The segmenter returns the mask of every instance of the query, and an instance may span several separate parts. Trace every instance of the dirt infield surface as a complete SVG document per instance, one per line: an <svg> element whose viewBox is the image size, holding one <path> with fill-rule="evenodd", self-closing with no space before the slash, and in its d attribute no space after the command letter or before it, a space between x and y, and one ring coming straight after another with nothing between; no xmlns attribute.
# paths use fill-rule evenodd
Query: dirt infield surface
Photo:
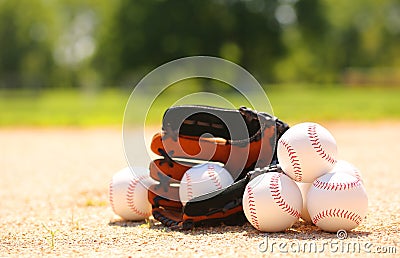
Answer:
<svg viewBox="0 0 400 258"><path fill-rule="evenodd" d="M0 129L0 244L0 256L36 256L40 255L59 256L117 256L150 257L227 256L252 257L273 254L278 255L287 253L294 255L313 253L323 251L325 255L350 254L364 255L368 253L400 253L400 199L399 162L400 146L399 142L400 122L381 122L379 123L332 123L324 124L336 138L339 149L339 158L348 160L361 169L369 198L369 209L366 220L357 228L349 233L346 240L338 240L335 234L322 232L318 228L300 221L286 232L266 234L258 232L248 224L241 227L218 227L197 229L190 231L172 231L155 222L150 226L143 222L127 222L119 220L113 213L108 202L108 184L114 173L126 166L122 144L121 131L117 129Z"/></svg>

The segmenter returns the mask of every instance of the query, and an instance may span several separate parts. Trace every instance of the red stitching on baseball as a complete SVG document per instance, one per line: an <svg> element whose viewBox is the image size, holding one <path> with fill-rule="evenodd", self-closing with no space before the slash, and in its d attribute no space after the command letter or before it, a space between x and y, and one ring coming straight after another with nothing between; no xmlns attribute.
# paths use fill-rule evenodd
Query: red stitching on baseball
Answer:
<svg viewBox="0 0 400 258"><path fill-rule="evenodd" d="M113 182L111 179L109 186L109 199L111 207L115 214L114 200L113 197Z"/></svg>
<svg viewBox="0 0 400 258"><path fill-rule="evenodd" d="M147 176L142 176L138 178L136 178L130 182L130 183L127 190L127 196L126 198L128 206L133 212L141 216L148 217L151 215L151 212L144 212L139 210L136 206L134 202L134 192L137 185L140 181L147 178Z"/></svg>
<svg viewBox="0 0 400 258"><path fill-rule="evenodd" d="M254 193L250 185L247 185L246 189L248 194L248 203L250 216L251 224L258 230L260 230L260 228L258 220L256 211L256 207L254 198Z"/></svg>
<svg viewBox="0 0 400 258"><path fill-rule="evenodd" d="M336 159L327 153L326 153L322 147L320 140L316 131L316 125L314 124L308 126L308 132L309 140L310 140L313 147L320 156L327 161L332 164L336 163Z"/></svg>
<svg viewBox="0 0 400 258"><path fill-rule="evenodd" d="M300 218L300 212L294 208L292 207L282 198L281 193L279 190L279 182L280 175L272 175L269 187L271 192L272 192L272 196L276 204L285 212L294 217L299 218Z"/></svg>
<svg viewBox="0 0 400 258"><path fill-rule="evenodd" d="M326 190L336 191L347 190L358 187L362 184L361 183L360 179L357 179L354 181L344 183L342 182L337 183L333 182L323 182L319 180L321 179L318 179L314 181L313 186L319 189Z"/></svg>
<svg viewBox="0 0 400 258"><path fill-rule="evenodd" d="M352 169L355 177L361 181L361 177L360 172L357 168L353 167Z"/></svg>
<svg viewBox="0 0 400 258"><path fill-rule="evenodd" d="M301 165L296 152L292 146L285 140L281 138L279 141L285 148L289 156L290 162L292 166L296 181L302 181L302 174Z"/></svg>
<svg viewBox="0 0 400 258"><path fill-rule="evenodd" d="M185 177L186 175L187 187L187 198L188 196L187 200L189 200L193 198L193 193L192 184L191 177L188 172L187 174L186 172Z"/></svg>
<svg viewBox="0 0 400 258"><path fill-rule="evenodd" d="M356 213L351 211L339 209L334 209L324 210L315 215L312 219L313 223L316 224L323 219L332 217L335 218L343 218L352 221L358 225L362 222L362 217Z"/></svg>
<svg viewBox="0 0 400 258"><path fill-rule="evenodd" d="M222 189L223 187L217 176L217 174L213 166L208 166L208 168L207 172L209 177L214 183L218 190Z"/></svg>

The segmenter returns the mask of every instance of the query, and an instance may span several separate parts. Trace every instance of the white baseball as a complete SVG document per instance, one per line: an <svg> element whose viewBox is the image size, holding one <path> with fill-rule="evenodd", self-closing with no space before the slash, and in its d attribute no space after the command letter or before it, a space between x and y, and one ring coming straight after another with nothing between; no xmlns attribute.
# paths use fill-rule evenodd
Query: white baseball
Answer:
<svg viewBox="0 0 400 258"><path fill-rule="evenodd" d="M225 188L233 183L234 181L230 173L226 169L219 165L214 163L205 163L194 166L186 171L181 181L179 189L179 194L181 202L185 205L188 201L194 198Z"/></svg>
<svg viewBox="0 0 400 258"><path fill-rule="evenodd" d="M294 180L300 182L312 183L315 179L331 170L336 163L337 147L335 139L327 129L317 123L305 122L296 125L288 129L281 137L278 142L277 151L277 156L280 164L284 172Z"/></svg>
<svg viewBox="0 0 400 258"><path fill-rule="evenodd" d="M349 162L344 160L337 160L336 164L330 172L331 173L346 173L355 177L358 179L363 183L362 175L359 169Z"/></svg>
<svg viewBox="0 0 400 258"><path fill-rule="evenodd" d="M252 226L261 231L268 232L277 232L282 231L292 226L300 217L302 206L302 197L299 189L295 182L285 175L281 173L273 172L258 175L247 184L243 197L243 208L246 217L252 225Z"/></svg>
<svg viewBox="0 0 400 258"><path fill-rule="evenodd" d="M302 195L303 203L303 204L301 212L301 217L304 221L311 222L312 222L311 218L307 209L307 195L309 190L312 185L312 183L308 183L296 182L296 183L299 188Z"/></svg>
<svg viewBox="0 0 400 258"><path fill-rule="evenodd" d="M341 229L350 230L358 226L362 221L367 213L368 203L368 199L366 191L360 180L355 177L345 173L328 173L315 180L307 195L307 208L314 224L321 228L323 230L331 232L336 232Z"/></svg>
<svg viewBox="0 0 400 258"><path fill-rule="evenodd" d="M126 167L113 176L109 186L109 196L110 204L115 214L126 220L142 220L149 217L151 214L151 205L148 199L148 192L147 188L152 184L156 183L149 175L149 170L143 167Z"/></svg>

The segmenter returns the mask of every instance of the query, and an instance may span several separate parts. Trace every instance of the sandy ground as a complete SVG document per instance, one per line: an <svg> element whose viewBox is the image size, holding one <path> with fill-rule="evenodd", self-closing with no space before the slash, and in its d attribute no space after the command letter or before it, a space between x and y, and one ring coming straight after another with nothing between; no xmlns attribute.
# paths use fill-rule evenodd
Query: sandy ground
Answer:
<svg viewBox="0 0 400 258"><path fill-rule="evenodd" d="M155 222L150 228L143 222L130 222L122 221L113 214L108 202L108 184L114 173L126 166L120 129L0 129L0 256L36 256L40 255L57 256L134 256L142 257L233 256L248 257L268 255L281 255L287 252L292 255L308 255L309 251L303 250L299 252L298 247L314 244L317 248L316 252L324 251L324 255L342 255L347 253L364 256L367 252L378 253L400 253L400 230L399 159L400 147L399 140L400 122L382 122L378 123L332 123L324 124L336 138L339 148L339 158L349 160L361 169L369 197L369 211L367 217L359 227L350 232L346 240L338 240L335 234L326 233L301 221L285 232L266 234L256 231L250 224L240 227L225 227L201 228L190 231L172 231ZM140 130L137 135L142 138Z"/></svg>

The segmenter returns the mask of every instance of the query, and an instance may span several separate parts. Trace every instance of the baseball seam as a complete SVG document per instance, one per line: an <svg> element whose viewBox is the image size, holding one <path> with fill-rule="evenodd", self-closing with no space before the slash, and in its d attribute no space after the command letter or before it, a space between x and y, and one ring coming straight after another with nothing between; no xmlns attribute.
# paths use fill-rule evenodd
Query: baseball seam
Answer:
<svg viewBox="0 0 400 258"><path fill-rule="evenodd" d="M358 179L354 180L356 181L348 182L345 183L341 182L337 183L323 182L318 179L315 182L314 180L313 186L319 189L326 190L336 191L347 190L354 188L360 187L361 183L362 182Z"/></svg>
<svg viewBox="0 0 400 258"><path fill-rule="evenodd" d="M114 200L113 193L114 195L113 190L113 182L111 179L109 186L109 199L111 207L115 214Z"/></svg>
<svg viewBox="0 0 400 258"><path fill-rule="evenodd" d="M258 230L260 230L260 228L257 216L255 199L253 190L252 189L248 184L246 188L248 195L248 204L250 216L251 224Z"/></svg>
<svg viewBox="0 0 400 258"><path fill-rule="evenodd" d="M138 215L146 217L148 217L152 214L149 212L144 212L138 209L135 204L134 201L134 194L137 184L142 180L148 178L145 176L141 176L141 177L134 179L130 182L129 186L128 186L126 199L128 206L132 211Z"/></svg>
<svg viewBox="0 0 400 258"><path fill-rule="evenodd" d="M281 195L281 191L279 189L279 185L278 180L279 182L280 175L273 175L271 178L270 184L269 186L272 197L276 204L286 213L294 217L299 218L300 218L300 212L288 204Z"/></svg>
<svg viewBox="0 0 400 258"><path fill-rule="evenodd" d="M214 183L218 190L222 189L223 187L218 177L217 178L217 174L216 171L215 171L213 166L208 166L208 168L207 172L209 177Z"/></svg>
<svg viewBox="0 0 400 258"><path fill-rule="evenodd" d="M362 222L362 217L358 214L354 212L346 210L340 209L335 209L337 208L333 209L330 209L324 210L318 213L314 216L313 216L312 220L315 225L320 221L326 218L343 218L352 221L358 225Z"/></svg>
<svg viewBox="0 0 400 258"><path fill-rule="evenodd" d="M316 125L309 125L308 128L308 136L312 146L320 157L325 160L332 164L336 163L336 159L327 153L322 147L320 140L316 131Z"/></svg>
<svg viewBox="0 0 400 258"><path fill-rule="evenodd" d="M362 181L361 174L360 176L360 171L356 168L352 168L352 172L353 170L354 175L358 180Z"/></svg>
<svg viewBox="0 0 400 258"><path fill-rule="evenodd" d="M280 142L282 146L284 146L288 154L290 160L291 166L292 166L296 182L297 181L302 181L302 174L301 165L297 154L293 147L285 140L281 138L279 141Z"/></svg>
<svg viewBox="0 0 400 258"><path fill-rule="evenodd" d="M193 193L192 184L191 175L190 177L189 173L186 173L185 175L187 183L187 201L188 201L193 198Z"/></svg>

